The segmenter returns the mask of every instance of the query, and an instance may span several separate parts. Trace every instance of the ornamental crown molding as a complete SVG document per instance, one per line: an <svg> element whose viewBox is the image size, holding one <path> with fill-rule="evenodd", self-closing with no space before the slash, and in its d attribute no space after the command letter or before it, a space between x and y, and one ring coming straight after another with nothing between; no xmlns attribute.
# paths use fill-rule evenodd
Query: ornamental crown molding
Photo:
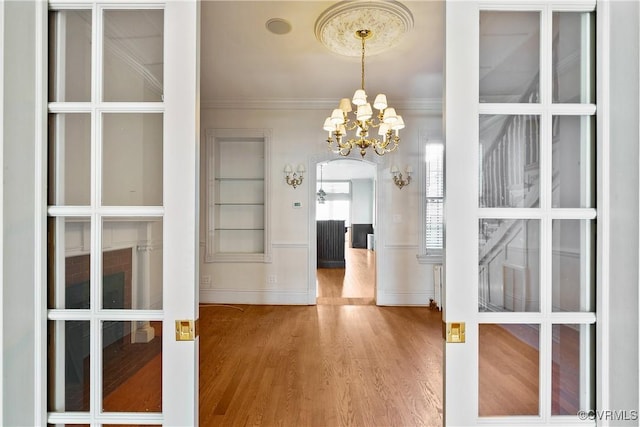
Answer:
<svg viewBox="0 0 640 427"><path fill-rule="evenodd" d="M231 109L244 110L251 109L260 110L264 109L273 110L326 110L335 106L335 99L286 99L282 98L278 99L271 98L269 99L213 99L201 101L201 108L206 109ZM442 99L438 98L416 98L397 102L396 105L404 110L417 110L435 113L442 113Z"/></svg>
<svg viewBox="0 0 640 427"><path fill-rule="evenodd" d="M358 57L362 54L361 39L355 35L357 31L365 29L371 31L371 37L367 39L366 44L367 55L372 56L388 50L397 45L405 33L412 29L414 24L413 15L407 7L396 1L385 1L358 0L354 1L344 1L331 6L320 15L315 24L315 34L317 39L330 50L341 55Z"/></svg>

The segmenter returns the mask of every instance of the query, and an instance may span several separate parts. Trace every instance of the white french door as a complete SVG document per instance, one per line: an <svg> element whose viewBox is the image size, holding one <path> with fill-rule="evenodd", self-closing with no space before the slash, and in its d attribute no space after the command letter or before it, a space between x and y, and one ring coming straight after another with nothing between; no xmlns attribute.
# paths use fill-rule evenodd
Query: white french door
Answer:
<svg viewBox="0 0 640 427"><path fill-rule="evenodd" d="M49 279L47 289L48 371L46 412L49 425L198 425L198 348L197 329L198 226L199 90L199 3L195 1L152 2L148 1L54 1L49 1L48 190Z"/></svg>
<svg viewBox="0 0 640 427"><path fill-rule="evenodd" d="M445 426L498 425L594 425L596 402L596 330L597 296L601 297L600 283L602 242L597 239L601 207L601 141L597 139L596 80L596 1L525 2L446 1L446 60L445 117L446 157L444 333L461 342L445 343Z"/></svg>

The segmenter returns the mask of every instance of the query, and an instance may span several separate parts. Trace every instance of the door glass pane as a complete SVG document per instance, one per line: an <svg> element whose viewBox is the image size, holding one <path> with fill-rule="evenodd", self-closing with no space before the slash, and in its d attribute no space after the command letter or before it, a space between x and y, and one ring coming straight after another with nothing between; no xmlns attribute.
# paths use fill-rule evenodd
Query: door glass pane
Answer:
<svg viewBox="0 0 640 427"><path fill-rule="evenodd" d="M91 175L91 118L89 114L62 113L49 115L49 181L48 185L50 205L89 205L91 195L90 191Z"/></svg>
<svg viewBox="0 0 640 427"><path fill-rule="evenodd" d="M496 103L539 103L540 40L540 12L512 12L480 11L479 60L479 102Z"/></svg>
<svg viewBox="0 0 640 427"><path fill-rule="evenodd" d="M595 96L595 54L595 14L586 12L553 12L553 48L552 57L553 101L561 103L593 103Z"/></svg>
<svg viewBox="0 0 640 427"><path fill-rule="evenodd" d="M552 185L552 207L557 208L589 208L595 206L595 151L594 147L595 135L595 117L589 116L553 116L553 140L552 163L553 168Z"/></svg>
<svg viewBox="0 0 640 427"><path fill-rule="evenodd" d="M162 101L163 93L163 61L164 10L106 10L104 14L104 101L132 101L145 102Z"/></svg>
<svg viewBox="0 0 640 427"><path fill-rule="evenodd" d="M595 360L594 356L595 334L595 325L577 324L560 324L553 325L552 364L552 415L575 415L580 411L592 411L595 407Z"/></svg>
<svg viewBox="0 0 640 427"><path fill-rule="evenodd" d="M162 408L162 322L126 321L103 321L102 329L103 365L102 369L103 379L103 398L102 409L106 412L161 412ZM134 332L147 329L149 334L139 334Z"/></svg>
<svg viewBox="0 0 640 427"><path fill-rule="evenodd" d="M102 240L103 244L102 263L103 309L162 309L162 263L163 252L162 248L163 224L160 219L146 219L106 218L103 223L103 231Z"/></svg>
<svg viewBox="0 0 640 427"><path fill-rule="evenodd" d="M48 410L58 412L90 411L90 321L48 321L49 337L48 358L49 395Z"/></svg>
<svg viewBox="0 0 640 427"><path fill-rule="evenodd" d="M539 415L539 325L529 324L479 324L479 416Z"/></svg>
<svg viewBox="0 0 640 427"><path fill-rule="evenodd" d="M553 312L589 312L595 309L594 287L595 275L595 221L585 220L561 219L552 221L552 240L553 249L552 256L552 265L553 277L552 281L553 307Z"/></svg>
<svg viewBox="0 0 640 427"><path fill-rule="evenodd" d="M480 127L480 146L479 207L513 207L524 208L537 207L539 203L539 152L540 148L539 121L540 117L532 115L481 115L479 123Z"/></svg>
<svg viewBox="0 0 640 427"><path fill-rule="evenodd" d="M49 90L49 102L87 102L91 100L91 52L92 14L90 10L58 10L49 13Z"/></svg>
<svg viewBox="0 0 640 427"><path fill-rule="evenodd" d="M540 291L540 220L479 219L479 311L490 311L535 312L539 311Z"/></svg>
<svg viewBox="0 0 640 427"><path fill-rule="evenodd" d="M103 115L103 190L102 201L103 205L122 206L162 206L163 178L163 115L158 113L108 113Z"/></svg>
<svg viewBox="0 0 640 427"><path fill-rule="evenodd" d="M70 218L58 217L49 219L49 228L51 235L51 257L54 261L49 268L49 280L48 307L58 309L90 309L90 304L91 275L90 270L91 257L89 253L91 238L91 226L89 218Z"/></svg>

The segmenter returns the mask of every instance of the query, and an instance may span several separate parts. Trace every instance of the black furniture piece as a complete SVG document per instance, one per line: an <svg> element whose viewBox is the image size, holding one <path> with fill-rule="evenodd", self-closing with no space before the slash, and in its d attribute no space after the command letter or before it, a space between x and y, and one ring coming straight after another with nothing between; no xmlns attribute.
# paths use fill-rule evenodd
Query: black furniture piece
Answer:
<svg viewBox="0 0 640 427"><path fill-rule="evenodd" d="M374 233L372 224L352 224L352 232L351 230L352 238L352 248L367 248L367 236Z"/></svg>
<svg viewBox="0 0 640 427"><path fill-rule="evenodd" d="M345 268L345 235L346 229L344 220L321 220L317 222L317 268Z"/></svg>

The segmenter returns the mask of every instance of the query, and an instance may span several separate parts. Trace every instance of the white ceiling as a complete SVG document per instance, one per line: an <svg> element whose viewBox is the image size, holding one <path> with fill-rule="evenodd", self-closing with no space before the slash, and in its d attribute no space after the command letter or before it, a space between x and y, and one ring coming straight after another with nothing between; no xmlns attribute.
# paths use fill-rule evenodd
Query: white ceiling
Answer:
<svg viewBox="0 0 640 427"><path fill-rule="evenodd" d="M332 1L211 1L202 2L201 41L201 101L203 106L240 107L257 103L265 104L290 103L297 105L337 104L340 98L351 97L360 84L361 74L360 58L343 56L333 53L317 40L314 31L316 21L323 11L338 2ZM365 87L370 97L380 92L386 93L390 104L396 106L435 102L439 103L442 98L444 40L443 1L403 1L414 16L414 25L394 50L365 58ZM339 159L324 164L324 180L361 179L374 179L376 167L358 160ZM293 28L288 34L277 35L268 31L265 24L272 18L286 19Z"/></svg>
<svg viewBox="0 0 640 427"><path fill-rule="evenodd" d="M340 98L351 97L360 84L360 58L346 57L331 52L315 38L314 25L319 15L336 2L324 1L203 1L202 6L201 57L201 99L203 106L220 104L229 105L257 102L328 102L337 103ZM414 102L440 101L442 97L443 52L444 48L443 1L408 1L403 3L411 10L414 18L414 26L394 50L366 58L366 89L371 97L380 92L386 93L390 104L399 106ZM292 24L292 31L284 35L274 35L266 29L265 23L271 18L284 18Z"/></svg>

